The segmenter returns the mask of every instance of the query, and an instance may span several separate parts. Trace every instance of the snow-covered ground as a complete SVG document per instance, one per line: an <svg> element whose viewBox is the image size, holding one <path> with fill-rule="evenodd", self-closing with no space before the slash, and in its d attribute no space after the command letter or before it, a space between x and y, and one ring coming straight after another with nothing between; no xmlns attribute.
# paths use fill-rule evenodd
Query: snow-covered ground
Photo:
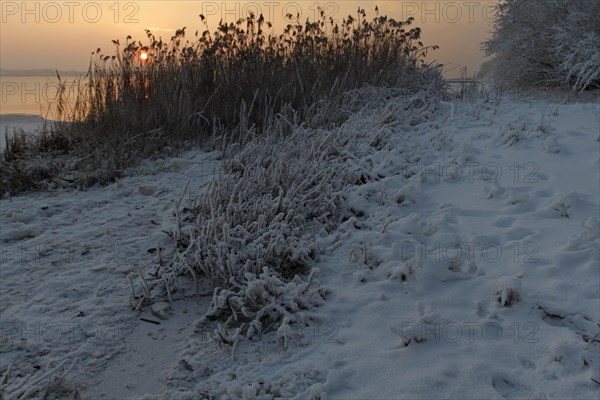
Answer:
<svg viewBox="0 0 600 400"><path fill-rule="evenodd" d="M310 398L315 399L565 399L596 399L600 394L600 103L569 103L505 98L498 102L443 102L433 118L387 132L377 145L359 145L356 162L367 167L374 178L345 190L345 206L353 214L325 243L335 243L328 256L317 264L319 280L328 293L323 306L313 311L320 321L307 328L284 327L255 341L241 340L234 349L221 347L209 337L213 328L195 324L210 305L212 291L208 285L200 287L201 297L180 292L170 305L163 303L141 311L131 310L129 279L142 267L167 259L175 247L166 234L176 225L175 205L199 194L220 170L220 155L190 152L177 158L145 163L117 184L84 192L57 192L28 194L1 201L0 336L0 381L3 398L75 398L77 390L84 399Z"/></svg>

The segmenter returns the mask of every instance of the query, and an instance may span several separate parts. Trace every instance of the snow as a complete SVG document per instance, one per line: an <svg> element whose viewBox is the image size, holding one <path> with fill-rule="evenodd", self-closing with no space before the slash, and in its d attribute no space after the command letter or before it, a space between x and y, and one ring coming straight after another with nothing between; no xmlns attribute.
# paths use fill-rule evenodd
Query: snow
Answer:
<svg viewBox="0 0 600 400"><path fill-rule="evenodd" d="M84 373L92 386L97 380L93 376L109 376L115 362L123 365L120 357L133 363L131 371L139 370L140 359L133 358L126 352L135 350L143 343L146 347L141 351L148 352L159 340L144 340L149 335L160 336L190 324L189 318L176 318L180 311L172 318L183 323L178 326L148 326L126 305L131 292L126 277L157 258L148 249L169 246L161 229L170 230L175 219L172 214L173 205L180 197L189 174L196 176L188 191L195 195L205 185L217 166L216 155L194 152L180 159L172 159L140 166L133 175L108 188L95 188L86 192L52 192L31 194L1 201L2 266L0 270L2 317L1 366L6 398L17 398L23 394L18 387L28 388L40 373L53 372L60 362L80 360L71 374ZM123 385L107 385L97 393L107 392L115 394L111 398L120 398L116 394L132 383L121 374ZM146 378L150 382L160 377L161 369ZM5 369L28 357L27 362L12 367L12 374ZM169 351L167 346L158 346L163 351ZM22 373L20 378L16 373L17 368Z"/></svg>
<svg viewBox="0 0 600 400"><path fill-rule="evenodd" d="M324 297L305 326L286 316L270 333L249 340L231 331L221 333L228 340L214 340L217 322L207 323L203 316L214 307L212 286L179 277L171 304L164 300L136 311L127 276L137 280L139 268L157 265L176 251L168 235L178 225L177 206L202 194L213 176L218 178L223 161L218 153L187 152L178 158L146 162L116 184L83 192L61 191L26 194L0 202L2 261L0 272L1 297L0 384L5 398L74 398L76 389L84 399L310 398L315 399L507 399L598 398L600 391L600 301L600 104L591 102L526 101L505 97L496 101L442 102L436 111L414 121L386 121L393 99L377 114L376 107L361 111L343 126L367 132L347 166L351 171L368 171L369 176L344 189L340 227L319 244L330 246L330 254L314 264L314 273L302 281L318 280ZM291 301L285 294L302 284L289 282L274 301ZM249 276L249 281L260 284L259 277Z"/></svg>

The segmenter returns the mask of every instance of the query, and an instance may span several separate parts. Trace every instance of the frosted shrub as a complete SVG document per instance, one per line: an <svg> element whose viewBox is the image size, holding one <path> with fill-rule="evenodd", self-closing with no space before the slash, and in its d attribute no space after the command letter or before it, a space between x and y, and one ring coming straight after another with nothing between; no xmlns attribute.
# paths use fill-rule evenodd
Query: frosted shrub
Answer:
<svg viewBox="0 0 600 400"><path fill-rule="evenodd" d="M577 91L600 86L600 2L584 0L503 0L497 5L497 17L494 27L492 38L482 44L487 55L492 57L490 66L491 74L500 84L519 88L542 87L552 87L567 84Z"/></svg>
<svg viewBox="0 0 600 400"><path fill-rule="evenodd" d="M583 90L589 87L600 87L600 1L577 1L571 4L571 10L563 24L558 24L553 28L552 37L554 42L553 49L554 55L562 61L559 66L566 82L574 88Z"/></svg>

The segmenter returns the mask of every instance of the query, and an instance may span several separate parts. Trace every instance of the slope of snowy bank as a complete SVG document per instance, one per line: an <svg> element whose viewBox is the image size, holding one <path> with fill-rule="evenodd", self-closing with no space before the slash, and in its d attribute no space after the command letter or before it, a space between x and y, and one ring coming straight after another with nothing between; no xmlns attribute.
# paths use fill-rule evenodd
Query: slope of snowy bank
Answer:
<svg viewBox="0 0 600 400"><path fill-rule="evenodd" d="M351 215L328 242L336 243L331 256L318 263L320 283L329 291L323 306L316 311L320 321L309 327L284 326L257 341L240 341L234 349L221 347L210 338L211 329L201 331L195 323L210 305L210 287L199 288L207 296L191 297L192 290L179 291L171 305L162 304L140 313L129 308L130 292L127 276L171 253L174 245L165 235L176 225L174 210L190 180L185 199L196 196L219 167L216 154L194 153L137 168L138 174L113 185L84 192L33 193L0 202L2 226L0 381L5 398L42 398L45 392L59 398L74 398L75 386L83 398L98 399L146 398L159 399L233 398L366 399L597 398L600 393L600 210L600 107L598 103L568 104L504 99L500 102L442 103L434 118L391 129L372 126L380 140L366 137L355 162L368 169L371 177L344 192L344 210ZM372 111L354 116L347 124L375 121Z"/></svg>

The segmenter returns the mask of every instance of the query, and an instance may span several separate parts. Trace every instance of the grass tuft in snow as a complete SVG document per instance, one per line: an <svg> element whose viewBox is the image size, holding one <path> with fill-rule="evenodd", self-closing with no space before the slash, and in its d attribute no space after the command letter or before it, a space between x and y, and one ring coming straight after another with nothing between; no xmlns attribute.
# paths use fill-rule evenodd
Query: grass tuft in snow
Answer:
<svg viewBox="0 0 600 400"><path fill-rule="evenodd" d="M324 252L318 241L329 236L345 217L342 193L351 185L360 185L375 179L361 158L386 145L386 136L395 129L411 125L415 118L424 120L435 110L437 93L433 88L408 97L400 95L396 90L370 88L350 97L342 109L352 115L348 121L336 129L326 130L289 125L282 121L273 130L257 136L245 145L233 144L225 148L225 168L222 175L212 181L208 189L180 214L180 222L171 235L178 248L171 263L161 270L164 276L175 277L187 275L197 283L201 279L210 281L214 288L212 304L203 321L221 320L216 337L223 338L223 344L233 345L234 329L239 329L242 336L251 337L279 328L285 317L289 325L304 324L312 318L310 310L321 304L325 295L311 266ZM145 280L140 278L137 285L143 287ZM323 105L322 112L329 110L328 105Z"/></svg>

